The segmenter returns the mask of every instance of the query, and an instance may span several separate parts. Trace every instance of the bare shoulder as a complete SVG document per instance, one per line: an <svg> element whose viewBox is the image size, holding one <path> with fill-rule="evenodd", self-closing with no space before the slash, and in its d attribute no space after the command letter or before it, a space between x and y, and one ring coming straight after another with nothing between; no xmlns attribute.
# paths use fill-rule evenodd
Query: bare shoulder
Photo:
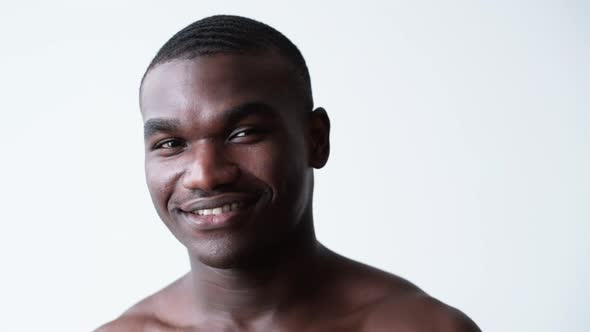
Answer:
<svg viewBox="0 0 590 332"><path fill-rule="evenodd" d="M174 329L174 316L178 306L182 306L186 293L183 288L185 287L187 275L185 275L164 288L140 301L124 312L121 316L110 322L98 328L95 332L144 331L169 331Z"/></svg>
<svg viewBox="0 0 590 332"><path fill-rule="evenodd" d="M154 317L147 315L143 315L123 314L122 316L98 328L93 332L134 332L155 331L168 331L172 328Z"/></svg>
<svg viewBox="0 0 590 332"><path fill-rule="evenodd" d="M476 332L480 331L476 324L462 312L430 296L411 282L401 277L355 261L339 256L338 261L339 283L334 283L341 294L346 294L345 300L338 301L344 303L352 303L355 310L351 311L353 319L363 331L394 331L414 332L429 331L452 332Z"/></svg>
<svg viewBox="0 0 590 332"><path fill-rule="evenodd" d="M479 328L469 317L459 310L448 305L434 298L419 290L399 295L386 297L373 307L367 318L366 323L367 331L371 331L389 328L395 328L401 331L413 332L430 331L453 332L481 332Z"/></svg>

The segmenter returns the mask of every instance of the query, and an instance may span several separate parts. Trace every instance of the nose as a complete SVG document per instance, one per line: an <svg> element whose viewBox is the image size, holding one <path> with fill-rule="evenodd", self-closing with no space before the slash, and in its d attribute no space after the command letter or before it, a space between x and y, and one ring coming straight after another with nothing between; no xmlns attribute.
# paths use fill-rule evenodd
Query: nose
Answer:
<svg viewBox="0 0 590 332"><path fill-rule="evenodd" d="M194 145L189 153L190 159L187 163L186 169L183 175L182 183L185 188L192 190L213 191L222 186L230 184L236 181L239 176L239 168L236 164L229 161L224 155L223 148L214 142L202 142L204 143Z"/></svg>

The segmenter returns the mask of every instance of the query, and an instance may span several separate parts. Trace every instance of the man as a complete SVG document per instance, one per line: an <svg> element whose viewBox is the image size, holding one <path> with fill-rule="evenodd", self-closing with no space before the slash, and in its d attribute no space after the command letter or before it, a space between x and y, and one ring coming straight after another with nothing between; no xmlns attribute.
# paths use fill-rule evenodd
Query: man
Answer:
<svg viewBox="0 0 590 332"><path fill-rule="evenodd" d="M233 16L214 16L195 22L173 36L161 49L148 67L140 88L140 105L145 131L145 166L148 188L159 216L174 235L188 250L192 270L170 285L138 303L113 322L101 327L97 331L454 331L458 332L479 331L476 325L461 312L434 299L406 280L340 256L321 245L315 238L312 211L313 169L323 167L329 156L329 119L325 110L313 107L310 79L304 59L296 47L282 34L270 27L254 20Z"/></svg>

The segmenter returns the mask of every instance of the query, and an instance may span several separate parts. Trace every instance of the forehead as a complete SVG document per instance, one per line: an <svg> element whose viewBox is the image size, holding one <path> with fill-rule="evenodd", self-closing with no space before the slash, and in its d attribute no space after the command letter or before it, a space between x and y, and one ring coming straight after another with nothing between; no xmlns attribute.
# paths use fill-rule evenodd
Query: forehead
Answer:
<svg viewBox="0 0 590 332"><path fill-rule="evenodd" d="M221 54L212 56L203 56L188 60L177 60L157 65L146 76L140 92L140 105L144 120L155 117L169 117L188 112L193 113L206 113L223 111L247 103L264 103L279 110L285 110L298 107L303 104L297 86L297 80L292 67L286 60L275 54L255 55L241 55Z"/></svg>

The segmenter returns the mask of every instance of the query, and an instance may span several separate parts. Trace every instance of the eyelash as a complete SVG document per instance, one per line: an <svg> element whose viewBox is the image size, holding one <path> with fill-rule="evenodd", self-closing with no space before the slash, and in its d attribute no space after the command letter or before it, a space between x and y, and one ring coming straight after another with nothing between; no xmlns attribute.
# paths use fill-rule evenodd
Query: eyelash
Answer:
<svg viewBox="0 0 590 332"><path fill-rule="evenodd" d="M236 138L244 137L252 134L256 134L262 132L259 130L257 130L253 128L242 128L233 132L230 135L228 139L229 140ZM245 135L240 136L238 135L243 134Z"/></svg>
<svg viewBox="0 0 590 332"><path fill-rule="evenodd" d="M228 142L234 139L239 138L244 138L248 136L258 134L263 134L267 132L264 130L253 128L241 128L236 130L230 134L227 140ZM153 147L154 150L163 149L172 149L177 148L181 146L184 147L187 145L179 139L175 138L169 138L171 139L166 139L155 144ZM177 143L179 146L170 147L163 147L168 143Z"/></svg>
<svg viewBox="0 0 590 332"><path fill-rule="evenodd" d="M162 149L160 148L168 149L172 149L176 147L172 147L164 148L164 145L168 143L177 143L182 144L179 139L167 139L162 141L161 141L154 145L153 149Z"/></svg>

